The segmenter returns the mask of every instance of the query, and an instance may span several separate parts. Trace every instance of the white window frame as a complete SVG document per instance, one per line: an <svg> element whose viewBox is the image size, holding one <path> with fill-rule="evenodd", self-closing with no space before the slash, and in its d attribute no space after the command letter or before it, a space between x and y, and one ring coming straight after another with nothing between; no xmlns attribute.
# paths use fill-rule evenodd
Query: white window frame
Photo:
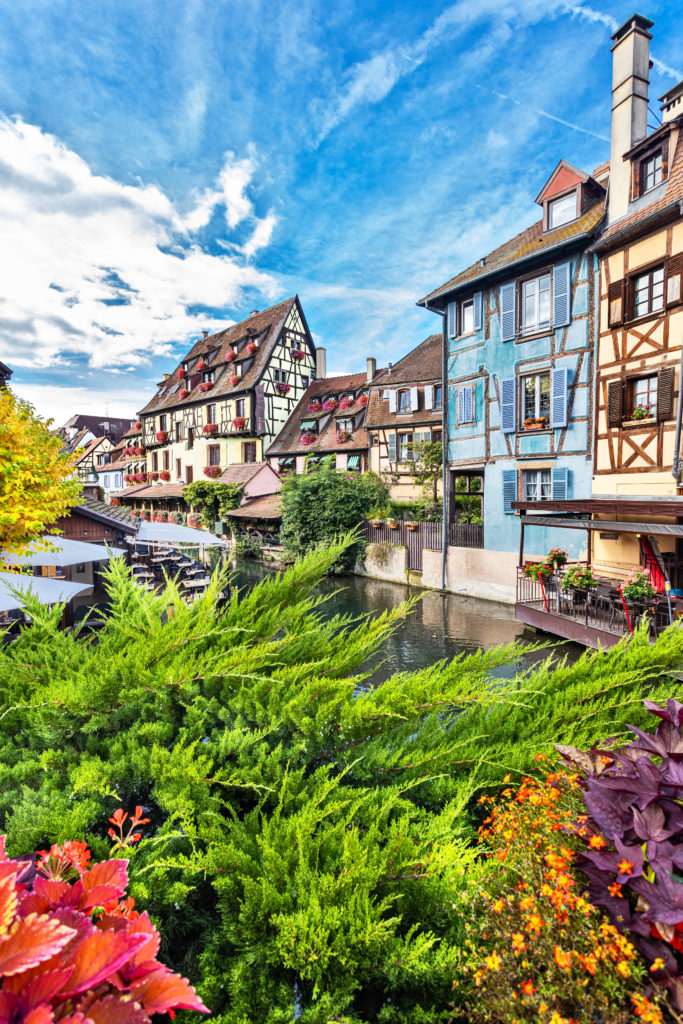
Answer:
<svg viewBox="0 0 683 1024"><path fill-rule="evenodd" d="M474 332L474 298L461 301L459 311L459 335L469 334ZM471 321L468 327L465 323L466 316Z"/></svg>
<svg viewBox="0 0 683 1024"><path fill-rule="evenodd" d="M548 229L551 230L560 227L577 219L577 197L576 190L571 192L557 197L548 201ZM559 220L554 219L553 212L558 209L565 209L568 213L571 206L571 216L567 216Z"/></svg>
<svg viewBox="0 0 683 1024"><path fill-rule="evenodd" d="M552 273L548 271L535 277L522 280L519 290L519 322L520 334L523 336L536 333L546 329L550 329L552 325ZM533 285L534 311L534 321L525 322L526 302L526 290ZM541 291L548 293L548 320L540 320L540 301ZM547 281L547 288L540 289L541 282Z"/></svg>
<svg viewBox="0 0 683 1024"><path fill-rule="evenodd" d="M523 470L523 501L550 501L552 498L552 473L551 469L537 469L533 470Z"/></svg>
<svg viewBox="0 0 683 1024"><path fill-rule="evenodd" d="M552 399L551 395L552 383L550 370L543 370L536 373L522 375L520 391L521 411L520 421L523 423L527 418L531 418L540 419L543 415L550 423ZM526 383L531 380L536 380L534 399L534 416L527 416L526 401ZM548 408L547 413L541 413L541 378L547 377L548 381L548 388L547 392L548 402Z"/></svg>
<svg viewBox="0 0 683 1024"><path fill-rule="evenodd" d="M413 433L399 432L397 436L397 462L407 462L411 460L411 448L413 441Z"/></svg>

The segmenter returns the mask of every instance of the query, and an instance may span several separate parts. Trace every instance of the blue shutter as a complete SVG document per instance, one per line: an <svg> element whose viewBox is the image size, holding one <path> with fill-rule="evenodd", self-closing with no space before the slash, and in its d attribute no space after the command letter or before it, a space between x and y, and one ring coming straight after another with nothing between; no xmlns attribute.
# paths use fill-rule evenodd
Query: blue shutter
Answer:
<svg viewBox="0 0 683 1024"><path fill-rule="evenodd" d="M570 262L566 262L553 267L553 327L567 326L570 322Z"/></svg>
<svg viewBox="0 0 683 1024"><path fill-rule="evenodd" d="M469 386L464 389L464 422L471 423L474 419L473 410L474 386Z"/></svg>
<svg viewBox="0 0 683 1024"><path fill-rule="evenodd" d="M460 388L457 392L457 409L456 418L457 424L462 424L464 421L464 389Z"/></svg>
<svg viewBox="0 0 683 1024"><path fill-rule="evenodd" d="M450 339L457 337L457 302L454 301L447 304L447 332Z"/></svg>
<svg viewBox="0 0 683 1024"><path fill-rule="evenodd" d="M505 515L514 514L511 503L517 500L517 474L516 470L503 470L503 511Z"/></svg>
<svg viewBox="0 0 683 1024"><path fill-rule="evenodd" d="M552 499L555 501L562 501L567 499L568 495L568 469L557 467L552 469Z"/></svg>
<svg viewBox="0 0 683 1024"><path fill-rule="evenodd" d="M555 428L560 427L565 427L567 423L568 389L567 388L567 367L552 368L551 379L551 427Z"/></svg>
<svg viewBox="0 0 683 1024"><path fill-rule="evenodd" d="M395 433L390 433L388 438L388 442L389 462L394 464L397 460L397 438Z"/></svg>
<svg viewBox="0 0 683 1024"><path fill-rule="evenodd" d="M514 340L516 328L516 286L514 282L510 282L502 285L500 291L500 305L501 339L504 341Z"/></svg>
<svg viewBox="0 0 683 1024"><path fill-rule="evenodd" d="M477 291L473 297L473 328L475 332L481 330L483 323L483 291Z"/></svg>
<svg viewBox="0 0 683 1024"><path fill-rule="evenodd" d="M516 382L514 377L509 378L503 378L500 383L501 393L501 430L504 432L514 432L516 428Z"/></svg>

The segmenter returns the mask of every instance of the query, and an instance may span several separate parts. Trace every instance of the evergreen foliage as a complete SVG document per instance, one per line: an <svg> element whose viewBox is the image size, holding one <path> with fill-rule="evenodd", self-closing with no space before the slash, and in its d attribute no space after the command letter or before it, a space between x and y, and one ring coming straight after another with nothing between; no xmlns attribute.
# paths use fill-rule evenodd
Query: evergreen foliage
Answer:
<svg viewBox="0 0 683 1024"><path fill-rule="evenodd" d="M201 600L186 606L171 581L161 595L139 590L117 559L106 570L112 613L96 636L60 631L60 610L29 605L34 624L15 644L0 648L0 814L11 854L19 854L70 838L86 839L96 858L107 857L107 821L115 807L141 805L152 823L130 859L131 894L150 912L162 935L162 958L191 981L220 1024L362 1022L426 1024L447 1019L457 954L464 941L460 902L479 869L473 844L481 791L534 768L534 755L558 740L586 747L599 737L626 734L626 722L643 723L642 700L668 698L683 661L683 633L673 627L652 647L643 631L613 652L585 654L575 665L546 663L514 676L523 647L499 648L393 676L373 689L365 665L412 603L362 623L341 616L325 619L311 588L343 555L350 538L310 555L217 612L216 600L226 581L218 572Z"/></svg>
<svg viewBox="0 0 683 1024"><path fill-rule="evenodd" d="M282 525L281 534L287 554L299 558L318 545L332 545L339 535L357 527L367 518L371 510L387 504L389 497L388 488L375 473L353 474L337 471L332 456L312 473L287 477L282 484ZM338 572L348 571L365 553L365 540L358 536L343 549L336 563L330 564L330 570Z"/></svg>

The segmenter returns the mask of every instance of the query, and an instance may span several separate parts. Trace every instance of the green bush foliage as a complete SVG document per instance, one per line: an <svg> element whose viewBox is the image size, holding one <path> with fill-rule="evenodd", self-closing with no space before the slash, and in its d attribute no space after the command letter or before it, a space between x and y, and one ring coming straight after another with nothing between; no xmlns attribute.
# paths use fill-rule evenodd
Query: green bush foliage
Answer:
<svg viewBox="0 0 683 1024"><path fill-rule="evenodd" d="M162 959L193 983L218 1024L326 1024L330 1021L423 1024L449 1019L458 954L465 941L462 904L479 869L472 841L478 824L479 796L498 786L507 771L517 780L555 740L589 747L597 737L625 735L627 722L643 723L642 697L669 697L683 662L683 633L671 628L651 647L643 630L626 646L554 666L548 661L516 676L514 667L525 648L499 648L393 676L373 689L363 667L410 605L360 623L345 617L324 618L311 588L345 554L342 542L309 556L216 611L216 601L226 582L219 572L201 599L186 606L171 581L162 594L139 591L118 559L106 569L112 613L96 636L60 630L60 611L29 604L34 624L14 644L0 648L0 812L11 855L72 838L86 839L96 859L108 855L107 820L115 808L141 806L151 822L130 861L131 895L149 910L162 935Z"/></svg>
<svg viewBox="0 0 683 1024"><path fill-rule="evenodd" d="M216 521L225 517L227 513L240 505L242 490L242 485L224 483L206 480L199 480L187 485L183 489L183 498L187 504L198 511L201 516L202 522L206 529L212 530Z"/></svg>
<svg viewBox="0 0 683 1024"><path fill-rule="evenodd" d="M353 474L336 471L333 457L325 460L315 473L291 476L282 483L282 540L287 554L293 557L301 557L318 545L331 545L339 535L357 527L367 518L370 512L387 506L389 494L387 487L375 473ZM365 539L357 535L340 553L337 561L330 564L330 571L339 572L348 571L364 556Z"/></svg>

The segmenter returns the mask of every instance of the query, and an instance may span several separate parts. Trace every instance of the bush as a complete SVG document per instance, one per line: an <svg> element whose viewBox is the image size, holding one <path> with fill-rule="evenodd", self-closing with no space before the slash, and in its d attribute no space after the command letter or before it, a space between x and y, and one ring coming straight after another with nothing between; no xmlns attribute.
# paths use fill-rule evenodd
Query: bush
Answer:
<svg viewBox="0 0 683 1024"><path fill-rule="evenodd" d="M259 538L246 531L242 531L236 532L233 527L234 537L234 552L241 557L258 559L262 557L263 551L263 546Z"/></svg>
<svg viewBox="0 0 683 1024"><path fill-rule="evenodd" d="M200 511L201 521L206 529L212 531L217 520L225 517L227 513L240 505L242 492L242 486L238 484L231 484L200 480L188 485L183 488L183 498L186 503Z"/></svg>

